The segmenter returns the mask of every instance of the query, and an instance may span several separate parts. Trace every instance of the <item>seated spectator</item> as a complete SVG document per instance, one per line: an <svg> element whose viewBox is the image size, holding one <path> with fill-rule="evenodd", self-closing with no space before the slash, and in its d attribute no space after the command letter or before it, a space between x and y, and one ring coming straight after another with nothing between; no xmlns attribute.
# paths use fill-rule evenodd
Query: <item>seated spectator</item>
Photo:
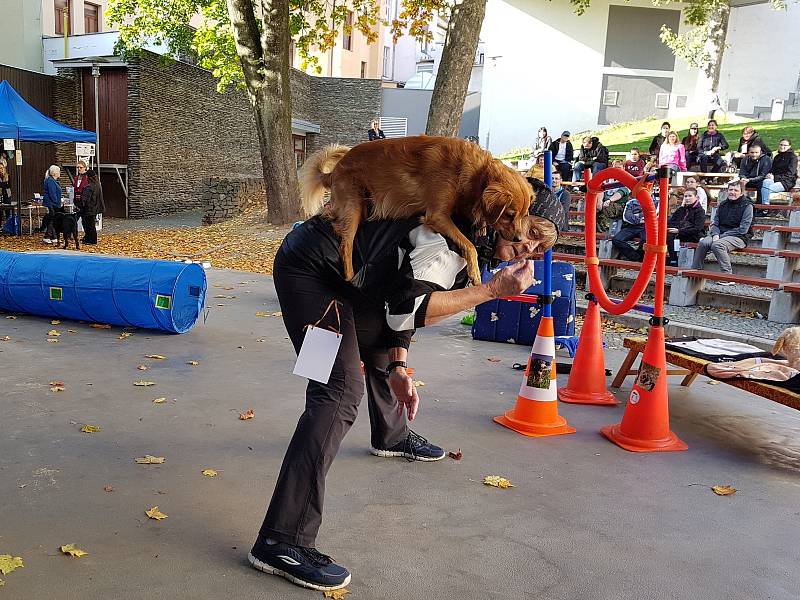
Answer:
<svg viewBox="0 0 800 600"><path fill-rule="evenodd" d="M592 176L608 166L608 151L606 147L601 144L598 137L585 136L582 141L582 146L579 152L578 159L573 168L573 181L581 181L583 178L583 172L586 168L591 169Z"/></svg>
<svg viewBox="0 0 800 600"><path fill-rule="evenodd" d="M630 190L626 187L620 187L618 188L604 191L602 197L598 200L596 208L597 213L596 222L596 232L609 232L612 222L621 219L623 215L624 208L630 197ZM622 161L617 160L611 165L615 167L621 167ZM612 179L609 183L616 183Z"/></svg>
<svg viewBox="0 0 800 600"><path fill-rule="evenodd" d="M379 126L380 120L376 119L372 121L371 127L368 131L368 140L373 141L386 138L385 134Z"/></svg>
<svg viewBox="0 0 800 600"><path fill-rule="evenodd" d="M748 155L741 162L739 173L740 180L745 189L755 189L759 195L766 176L772 167L772 160L770 156L762 152L762 148L759 144L754 144L749 148Z"/></svg>
<svg viewBox="0 0 800 600"><path fill-rule="evenodd" d="M630 149L630 159L624 162L623 169L636 178L642 177L645 173L645 161L640 156L639 148L635 147Z"/></svg>
<svg viewBox="0 0 800 600"><path fill-rule="evenodd" d="M795 186L797 178L798 157L791 147L791 141L787 138L782 138L779 143L779 149L772 162L772 166L769 172L765 177L762 184L760 201L764 204L770 204L770 196L772 193L789 191Z"/></svg>
<svg viewBox="0 0 800 600"><path fill-rule="evenodd" d="M696 191L700 204L706 213L708 209L708 195L705 189L699 185L698 178L694 176L691 176L684 178L684 185L686 189L692 189Z"/></svg>
<svg viewBox="0 0 800 600"><path fill-rule="evenodd" d="M549 135L545 127L540 127L537 135L537 139L533 146L531 157L534 161L540 156L542 156L545 151L549 149L552 143L552 139Z"/></svg>
<svg viewBox="0 0 800 600"><path fill-rule="evenodd" d="M743 185L738 181L728 183L726 199L719 203L710 228L709 234L701 239L694 255L692 269L703 269L706 256L709 252L713 252L722 272L732 274L732 268L729 254L732 250L746 248L752 234L753 208L749 198L745 197ZM734 282L722 282L721 285L734 285Z"/></svg>
<svg viewBox="0 0 800 600"><path fill-rule="evenodd" d="M624 206L622 218L623 222L622 227L612 238L612 245L624 259L632 261L641 261L643 257L642 245L645 240L644 212L638 200L634 198L627 200ZM639 239L639 243L638 248L634 248L628 243L637 238Z"/></svg>
<svg viewBox="0 0 800 600"><path fill-rule="evenodd" d="M707 130L701 135L698 146L700 171L704 173L718 172L722 169L723 161L719 151L728 149L729 146L723 134L718 131L716 121L712 119L708 121Z"/></svg>
<svg viewBox="0 0 800 600"><path fill-rule="evenodd" d="M532 177L544 182L545 177L544 176L545 172L544 167L544 155L542 154L536 158L535 162L527 172L525 177Z"/></svg>
<svg viewBox="0 0 800 600"><path fill-rule="evenodd" d="M564 218L559 231L568 231L569 227L569 213L571 206L571 191L562 186L562 177L560 172L554 171L552 175L552 190L556 198L562 205Z"/></svg>
<svg viewBox="0 0 800 600"><path fill-rule="evenodd" d="M699 242L705 231L706 211L702 208L696 189L687 187L683 193L683 202L668 219L667 240L669 259L668 264L678 266L678 252L675 246L675 240L685 243L694 243Z"/></svg>
<svg viewBox="0 0 800 600"><path fill-rule="evenodd" d="M694 166L698 165L698 150L699 134L698 136L699 127L697 123L692 123L689 128L689 132L683 139L681 143L684 145L685 149L687 166L687 170L691 170Z"/></svg>
<svg viewBox="0 0 800 600"><path fill-rule="evenodd" d="M658 157L658 164L662 167L668 167L674 171L685 171L686 167L685 146L679 142L677 133L673 131L669 131L665 141L661 145Z"/></svg>
<svg viewBox="0 0 800 600"><path fill-rule="evenodd" d="M549 149L552 153L554 168L558 170L562 176L562 180L571 180L572 174L572 163L574 159L574 150L570 140L570 132L565 130L562 133L559 139L552 142Z"/></svg>
<svg viewBox="0 0 800 600"><path fill-rule="evenodd" d="M671 129L671 124L668 122L663 122L661 126L661 133L655 136L651 142L650 146L648 151L651 157L658 157L661 146L664 142L666 140L667 136Z"/></svg>
<svg viewBox="0 0 800 600"><path fill-rule="evenodd" d="M738 149L732 153L732 167L740 168L742 161L748 156L749 150L753 145L761 145L763 154L771 154L771 151L758 133L752 126L748 126L742 129L742 134L739 141Z"/></svg>

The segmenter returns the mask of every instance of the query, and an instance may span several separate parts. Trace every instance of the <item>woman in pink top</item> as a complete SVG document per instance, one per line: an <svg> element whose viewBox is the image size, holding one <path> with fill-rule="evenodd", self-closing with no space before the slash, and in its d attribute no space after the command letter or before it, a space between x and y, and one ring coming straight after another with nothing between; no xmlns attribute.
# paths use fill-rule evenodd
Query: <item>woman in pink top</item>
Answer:
<svg viewBox="0 0 800 600"><path fill-rule="evenodd" d="M676 170L685 171L687 167L686 162L685 148L683 144L679 142L678 136L676 132L670 131L667 136L659 151L658 162L659 166L668 166Z"/></svg>

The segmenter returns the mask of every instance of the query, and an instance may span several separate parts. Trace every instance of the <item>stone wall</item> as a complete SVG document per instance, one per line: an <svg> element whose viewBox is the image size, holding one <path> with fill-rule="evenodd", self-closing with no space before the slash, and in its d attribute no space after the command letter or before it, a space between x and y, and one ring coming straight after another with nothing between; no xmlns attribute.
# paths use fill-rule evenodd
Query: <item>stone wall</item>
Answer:
<svg viewBox="0 0 800 600"><path fill-rule="evenodd" d="M58 75L53 78L53 118L61 123L77 129L84 129L83 114L82 79L79 71L75 69L58 69ZM75 143L55 143L55 164L75 164ZM59 182L64 186L71 185L71 180L64 170Z"/></svg>
<svg viewBox="0 0 800 600"><path fill-rule="evenodd" d="M382 99L380 80L332 78L312 77L311 96L315 112L313 121L320 125L320 134L307 138L307 150L309 154L328 144L336 143L351 146L368 140L367 133L372 121L380 116Z"/></svg>
<svg viewBox="0 0 800 600"><path fill-rule="evenodd" d="M203 180L200 195L204 212L202 221L204 225L211 225L237 216L250 207L263 206L266 201L266 196L263 178L259 177L236 178L220 177L210 177Z"/></svg>

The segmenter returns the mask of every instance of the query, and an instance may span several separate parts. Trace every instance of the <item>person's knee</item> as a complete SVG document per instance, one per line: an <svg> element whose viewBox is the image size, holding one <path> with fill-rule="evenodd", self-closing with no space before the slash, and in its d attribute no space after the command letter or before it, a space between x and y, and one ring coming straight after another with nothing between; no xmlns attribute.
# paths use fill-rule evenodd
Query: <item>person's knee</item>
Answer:
<svg viewBox="0 0 800 600"><path fill-rule="evenodd" d="M716 252L720 252L728 253L728 247L726 243L721 240L716 240L718 241L713 242L711 246L712 251Z"/></svg>

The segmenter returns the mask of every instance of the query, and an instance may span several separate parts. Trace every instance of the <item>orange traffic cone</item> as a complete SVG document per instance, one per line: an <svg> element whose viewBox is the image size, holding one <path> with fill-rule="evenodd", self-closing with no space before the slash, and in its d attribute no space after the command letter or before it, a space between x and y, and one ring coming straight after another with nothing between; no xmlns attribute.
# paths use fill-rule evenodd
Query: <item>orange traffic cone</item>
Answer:
<svg viewBox="0 0 800 600"><path fill-rule="evenodd" d="M561 401L571 403L614 406L620 403L607 389L606 383L600 310L597 302L590 300L586 313L571 371L567 386L558 390L558 396Z"/></svg>
<svg viewBox="0 0 800 600"><path fill-rule="evenodd" d="M687 450L688 446L669 430L667 378L664 329L660 326L651 326L639 368L639 372L630 395L621 423L603 427L600 432L614 443L627 450L637 452L662 452Z"/></svg>
<svg viewBox="0 0 800 600"><path fill-rule="evenodd" d="M558 414L556 370L555 357L554 329L552 317L542 317L539 326L522 383L514 409L494 418L496 422L524 435L536 437L574 433L575 429L567 424L566 420Z"/></svg>

